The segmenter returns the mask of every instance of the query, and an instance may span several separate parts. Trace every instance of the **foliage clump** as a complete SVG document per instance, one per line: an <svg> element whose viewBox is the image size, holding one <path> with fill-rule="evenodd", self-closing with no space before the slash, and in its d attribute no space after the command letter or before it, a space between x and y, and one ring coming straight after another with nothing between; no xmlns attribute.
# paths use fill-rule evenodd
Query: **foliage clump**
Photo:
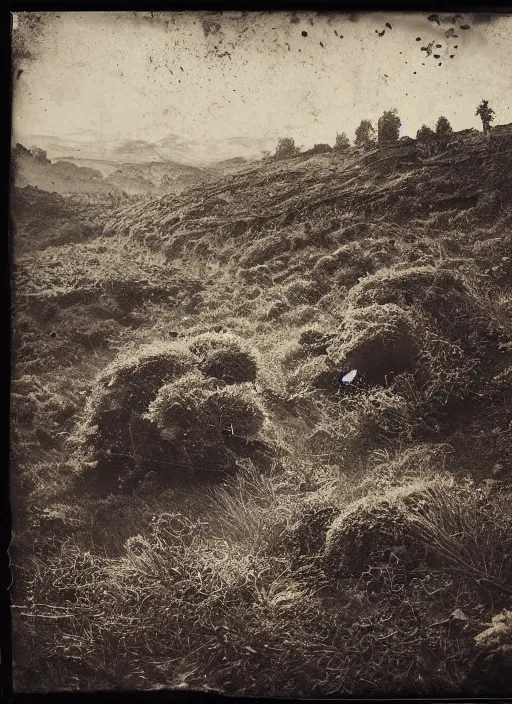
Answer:
<svg viewBox="0 0 512 704"><path fill-rule="evenodd" d="M337 371L335 367L327 356L317 356L306 360L296 365L295 369L287 376L286 387L289 394L301 396L310 394L315 391L332 392L336 391L337 385Z"/></svg>
<svg viewBox="0 0 512 704"><path fill-rule="evenodd" d="M441 269L430 266L395 268L381 270L370 276L366 277L351 289L347 298L348 303L359 306L367 306L376 303L380 305L391 303L406 309L414 309L435 318L437 327L450 332L451 337L478 329L477 319L481 317L477 301L459 274L447 269Z"/></svg>
<svg viewBox="0 0 512 704"><path fill-rule="evenodd" d="M375 138L375 130L370 120L362 120L355 133L355 145L361 147L365 149L369 149L375 146L376 141Z"/></svg>
<svg viewBox="0 0 512 704"><path fill-rule="evenodd" d="M111 486L122 485L135 474L163 461L161 444L153 428L143 416L161 386L187 372L194 365L194 357L186 348L175 343L155 343L132 353L122 354L99 375L91 395L88 400L82 421L74 438L83 452L89 476L101 485Z"/></svg>
<svg viewBox="0 0 512 704"><path fill-rule="evenodd" d="M446 117L440 116L437 121L436 126L436 136L444 146L449 142L453 135L453 129L450 123Z"/></svg>
<svg viewBox="0 0 512 704"><path fill-rule="evenodd" d="M238 337L229 333L222 333L208 332L191 339L190 348L199 361L199 367L204 375L221 380L228 384L247 382L254 382L257 376L258 366L256 356L252 350Z"/></svg>
<svg viewBox="0 0 512 704"><path fill-rule="evenodd" d="M273 156L274 159L285 159L293 157L300 153L300 148L296 146L293 138L288 137L284 137L279 139L275 152Z"/></svg>
<svg viewBox="0 0 512 704"><path fill-rule="evenodd" d="M349 366L356 369L371 384L385 384L387 377L410 369L417 353L417 329L411 315L397 305L388 303L384 304L374 304L361 308L353 308L348 311L344 318L337 335L328 347L329 357L339 366Z"/></svg>
<svg viewBox="0 0 512 704"><path fill-rule="evenodd" d="M117 489L128 489L149 476L156 477L165 484L172 483L176 477L194 479L208 467L213 467L211 474L233 471L239 446L251 455L244 440L259 433L265 417L254 391L247 382L254 382L258 370L255 357L236 336L226 333L204 333L189 339L149 345L130 354L122 354L99 376L74 439L78 449L78 462L87 469L86 474L92 484Z"/></svg>
<svg viewBox="0 0 512 704"><path fill-rule="evenodd" d="M330 153L333 149L329 144L325 143L316 143L311 149L306 152L306 154L311 155L327 153Z"/></svg>
<svg viewBox="0 0 512 704"><path fill-rule="evenodd" d="M446 568L463 572L468 580L489 580L506 590L510 588L512 559L510 555L512 516L505 497L489 502L472 482L456 483L453 478L439 475L429 479L390 489L384 493L356 501L335 519L327 534L324 557L326 568L333 574L359 576L370 567L395 559L411 570L423 566L429 568Z"/></svg>
<svg viewBox="0 0 512 704"><path fill-rule="evenodd" d="M398 142L401 123L401 121L396 108L391 110L385 111L378 121L378 141L379 145L388 145Z"/></svg>
<svg viewBox="0 0 512 704"><path fill-rule="evenodd" d="M350 147L350 142L345 132L336 134L336 140L333 149L338 152L342 153L348 151Z"/></svg>
<svg viewBox="0 0 512 704"><path fill-rule="evenodd" d="M494 120L495 111L489 106L489 100L482 100L478 106L475 115L480 117L482 122L483 130L484 135L489 135L491 128L491 124Z"/></svg>
<svg viewBox="0 0 512 704"><path fill-rule="evenodd" d="M326 570L334 575L342 575L346 577L359 577L372 565L376 566L389 561L392 553L405 559L410 558L418 567L424 556L421 543L416 536L410 514L415 511L423 510L429 498L429 484L418 483L392 490L383 495L365 498L352 504L336 518L327 532L325 545L324 562Z"/></svg>
<svg viewBox="0 0 512 704"><path fill-rule="evenodd" d="M178 474L192 479L207 475L228 475L237 470L237 447L238 441L246 442L259 434L265 419L265 413L254 391L249 385L241 384L217 388L214 382L196 372L187 375L161 388L151 404L145 417L157 428L161 436L168 442L169 470L172 471L174 465Z"/></svg>

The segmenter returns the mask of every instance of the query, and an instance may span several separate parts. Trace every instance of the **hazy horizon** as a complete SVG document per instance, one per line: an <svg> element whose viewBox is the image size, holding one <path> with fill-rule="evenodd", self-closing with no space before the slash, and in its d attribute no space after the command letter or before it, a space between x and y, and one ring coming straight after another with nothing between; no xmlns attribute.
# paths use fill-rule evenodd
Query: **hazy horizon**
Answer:
<svg viewBox="0 0 512 704"><path fill-rule="evenodd" d="M384 110L397 107L402 120L402 134L413 136L423 123L433 126L440 114L446 115L455 130L482 126L474 110L482 98L487 98L496 112L496 123L512 122L512 108L506 104L512 69L508 60L510 16L439 14L440 22L429 20L426 14L362 13L351 19L346 15L309 13L105 12L39 13L40 22L33 22L34 13L14 13L14 39L30 48L23 57L15 57L16 77L13 102L13 137L22 143L36 136L55 147L64 142L90 150L85 159L109 144L114 149L126 141L139 140L152 145L165 139L169 153L193 161L260 155L263 149L272 149L280 136L289 136L306 149L319 142L334 143L337 132L346 132L351 140L361 119L377 120ZM63 157L50 148L47 156ZM431 53L421 50L431 44Z"/></svg>

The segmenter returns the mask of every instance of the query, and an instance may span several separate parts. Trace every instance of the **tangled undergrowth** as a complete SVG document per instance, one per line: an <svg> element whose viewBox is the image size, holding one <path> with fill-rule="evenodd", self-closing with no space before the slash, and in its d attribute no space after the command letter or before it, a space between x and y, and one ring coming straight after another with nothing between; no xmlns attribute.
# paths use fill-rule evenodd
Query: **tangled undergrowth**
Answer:
<svg viewBox="0 0 512 704"><path fill-rule="evenodd" d="M17 195L19 252L15 266L14 373L12 392L14 540L12 549L16 687L18 691L121 689L212 689L235 695L295 697L504 695L510 665L512 394L509 171L511 142L504 134L489 144L475 140L420 162L412 145L342 153L336 151L244 164L234 173L177 195L138 199L112 208L28 191ZM34 203L56 216L36 242ZM67 234L60 227L72 208L81 226ZM341 369L357 370L353 384L339 384ZM466 158L466 179L457 178L457 159Z"/></svg>

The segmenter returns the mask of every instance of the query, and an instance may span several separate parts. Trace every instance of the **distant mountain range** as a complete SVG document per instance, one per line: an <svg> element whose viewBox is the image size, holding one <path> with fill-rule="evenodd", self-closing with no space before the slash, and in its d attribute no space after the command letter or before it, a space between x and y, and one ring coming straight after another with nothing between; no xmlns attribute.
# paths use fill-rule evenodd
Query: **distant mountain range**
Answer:
<svg viewBox="0 0 512 704"><path fill-rule="evenodd" d="M45 150L38 146L29 149L18 143L12 148L14 184L19 187L34 186L42 190L67 195L73 193L126 193L130 195L152 193L156 194L179 193L189 186L193 186L223 174L235 172L246 163L246 159L239 157L217 162L207 167L201 167L168 160L151 160L152 153L139 143L130 143L129 148L121 147L116 154L126 161L85 158L73 156L49 159ZM148 160L142 161L143 155Z"/></svg>
<svg viewBox="0 0 512 704"><path fill-rule="evenodd" d="M104 139L101 135L91 132L62 136L33 134L16 136L16 141L30 146L34 144L46 151L52 161L58 159L100 161L125 164L123 163L173 162L190 166L207 167L216 163L238 157L249 159L260 158L263 151L273 151L277 140L273 138L254 138L237 137L222 139L213 139L193 140L173 134L154 142L143 140L117 139Z"/></svg>
<svg viewBox="0 0 512 704"><path fill-rule="evenodd" d="M100 171L89 167L80 167L70 162L64 161L53 163L45 156L44 152L26 149L23 145L17 144L12 151L12 176L16 187L33 186L41 190L67 195L73 193L87 193L92 194L121 193L121 189L113 183L107 182Z"/></svg>

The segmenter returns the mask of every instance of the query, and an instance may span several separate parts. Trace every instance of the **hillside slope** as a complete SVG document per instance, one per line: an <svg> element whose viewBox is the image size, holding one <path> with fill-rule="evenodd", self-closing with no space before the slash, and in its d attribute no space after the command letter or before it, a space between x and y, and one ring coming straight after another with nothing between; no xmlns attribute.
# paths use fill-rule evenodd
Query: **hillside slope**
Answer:
<svg viewBox="0 0 512 704"><path fill-rule="evenodd" d="M16 186L20 188L27 186L35 187L45 191L58 193L63 195L75 193L88 194L103 194L112 193L118 194L122 192L116 185L105 182L100 171L87 167L78 166L69 161L61 161L54 163L47 159L37 158L28 150L18 143L12 152L12 163L13 179Z"/></svg>
<svg viewBox="0 0 512 704"><path fill-rule="evenodd" d="M385 148L238 164L235 171L177 193L102 205L96 232L87 237L42 248L26 246L15 265L13 420L13 503L16 532L12 557L16 570L16 672L20 685L33 687L34 661L41 676L35 689L185 688L261 696L448 696L505 694L510 656L509 606L512 589L511 435L512 311L512 131L503 127L489 141L463 134L438 156L422 160L414 143ZM357 369L353 385L340 386L338 378L341 370ZM49 617L56 606L64 610L58 624Z"/></svg>
<svg viewBox="0 0 512 704"><path fill-rule="evenodd" d="M107 181L114 184L130 194L147 192L166 193L170 192L177 193L192 185L200 184L207 176L203 170L193 166L189 166L174 162L147 162L149 163L121 164L107 177Z"/></svg>

